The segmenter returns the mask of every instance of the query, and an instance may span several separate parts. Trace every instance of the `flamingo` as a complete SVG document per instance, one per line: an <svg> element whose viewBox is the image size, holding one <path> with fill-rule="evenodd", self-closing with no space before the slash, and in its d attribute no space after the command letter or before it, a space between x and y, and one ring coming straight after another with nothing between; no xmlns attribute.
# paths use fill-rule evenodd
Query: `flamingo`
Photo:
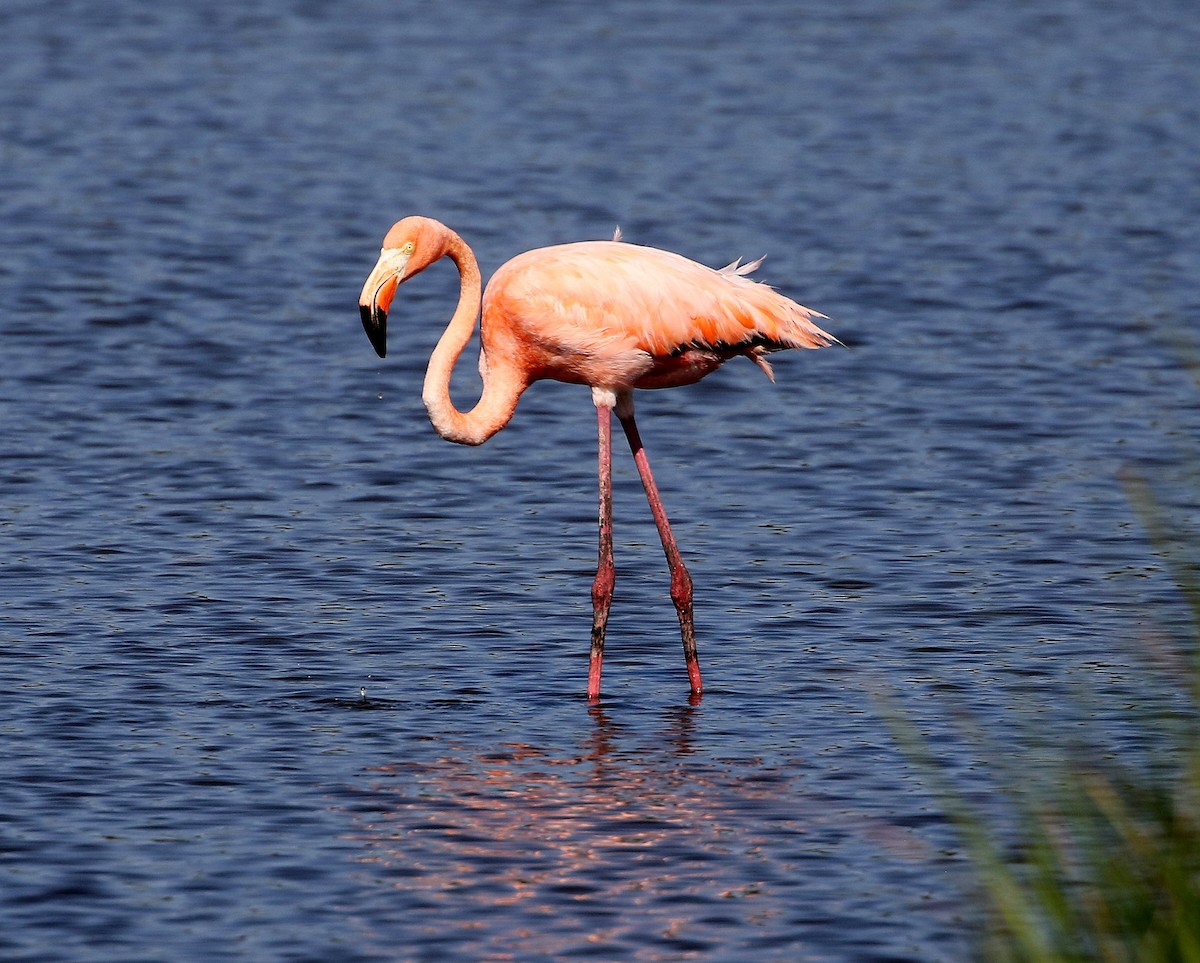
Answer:
<svg viewBox="0 0 1200 963"><path fill-rule="evenodd" d="M460 295L456 311L429 358L422 397L435 431L448 441L479 446L510 422L522 392L543 378L590 386L598 420L599 558L592 589L593 615L587 694L590 704L598 701L607 622L615 581L612 534L611 415L615 412L629 443L668 562L671 596L678 618L693 699L703 690L694 629L692 580L675 541L634 417L633 389L674 387L697 382L737 355L750 359L774 382L767 354L788 348L818 348L840 342L813 322L826 317L747 277L763 259L715 270L671 252L622 242L619 229L612 241L584 241L540 248L518 255L499 268L483 294L478 263L470 247L455 232L436 220L412 215L395 223L385 236L378 261L364 283L359 302L363 328L379 357L386 357L386 317L398 287L443 257L452 259L460 274ZM454 407L449 389L452 370L479 322L482 393L478 403L466 413Z"/></svg>

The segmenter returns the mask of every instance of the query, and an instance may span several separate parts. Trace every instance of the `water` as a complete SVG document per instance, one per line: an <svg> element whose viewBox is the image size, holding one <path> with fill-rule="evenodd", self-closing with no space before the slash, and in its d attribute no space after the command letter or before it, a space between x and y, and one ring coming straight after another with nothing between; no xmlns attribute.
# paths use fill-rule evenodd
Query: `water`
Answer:
<svg viewBox="0 0 1200 963"><path fill-rule="evenodd" d="M1021 737L1013 710L1058 734L1093 728L1132 753L1143 748L1128 716L1156 705L1137 647L1177 628L1184 612L1116 479L1121 466L1139 465L1187 509L1182 469L1200 426L1196 386L1172 339L1193 334L1200 297L1199 24L1190 5L857 3L836 5L606 3L546 13L542 5L249 2L150 5L12 0L0 15L0 296L4 351L0 432L1 954L6 960L961 960L975 919L954 839L919 775L894 747L871 693L890 682L958 778L985 785L986 753L959 735L945 705L967 703L1002 746ZM662 556L629 459L617 460L617 581L602 706L583 702L594 536L594 417L586 390L545 383L527 393L511 426L479 450L445 445L429 428L419 401L421 371L456 292L449 264L404 287L393 313L389 360L376 360L361 332L354 301L387 226L407 212L441 217L474 245L485 273L529 246L623 234L716 265L769 253L760 277L827 314L848 348L778 357L776 386L739 361L695 387L640 397L640 425L697 586L697 622L708 693L690 706ZM464 405L479 383L467 363L454 388ZM1080 684L1100 693L1082 706L1070 696Z"/></svg>

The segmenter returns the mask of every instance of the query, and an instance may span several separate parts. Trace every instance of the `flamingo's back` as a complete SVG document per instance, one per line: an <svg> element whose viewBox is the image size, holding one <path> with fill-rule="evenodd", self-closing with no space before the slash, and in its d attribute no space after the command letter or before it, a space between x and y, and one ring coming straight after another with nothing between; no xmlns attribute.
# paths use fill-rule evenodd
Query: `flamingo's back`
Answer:
<svg viewBox="0 0 1200 963"><path fill-rule="evenodd" d="M744 353L760 363L764 353L789 348L817 348L837 342L812 320L824 317L746 276L758 263L715 270L670 252L614 241L588 241L538 249L515 257L496 272L484 297L485 347L516 348L531 376L621 387L656 387L698 380L732 356Z"/></svg>

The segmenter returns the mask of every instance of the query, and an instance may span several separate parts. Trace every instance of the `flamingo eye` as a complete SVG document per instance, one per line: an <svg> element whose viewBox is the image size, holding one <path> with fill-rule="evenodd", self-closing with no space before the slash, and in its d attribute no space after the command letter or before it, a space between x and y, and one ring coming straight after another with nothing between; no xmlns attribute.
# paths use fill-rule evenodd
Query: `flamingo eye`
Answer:
<svg viewBox="0 0 1200 963"><path fill-rule="evenodd" d="M411 255L415 249L415 243L410 240L402 246L401 250L404 254Z"/></svg>

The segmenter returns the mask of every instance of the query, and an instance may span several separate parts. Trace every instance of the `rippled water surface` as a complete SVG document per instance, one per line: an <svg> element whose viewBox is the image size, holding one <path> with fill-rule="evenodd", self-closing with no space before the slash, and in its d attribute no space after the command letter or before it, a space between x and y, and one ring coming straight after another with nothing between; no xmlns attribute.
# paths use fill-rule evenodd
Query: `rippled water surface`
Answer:
<svg viewBox="0 0 1200 963"><path fill-rule="evenodd" d="M954 838L917 772L895 749L871 692L890 683L961 778L987 775L988 763L947 717L942 700L969 705L1003 745L1016 708L1051 733L1095 725L1119 744L1128 712L1147 704L1136 646L1184 614L1116 479L1122 465L1141 465L1173 499L1200 422L1195 384L1174 341L1194 334L1200 299L1200 25L1190 4L855 2L836 4L626 2L565 6L242 0L183 4L9 0L0 14L0 681L0 956L7 960L962 960L974 919ZM697 585L697 623L708 692L690 705L662 556L629 458L619 458L615 485L618 579L602 704L583 701L595 542L594 413L585 388L540 383L526 395L510 427L480 449L448 446L431 431L420 402L420 374L457 292L448 262L405 287L394 308L388 361L373 355L357 321L356 296L390 222L409 212L445 219L475 247L485 274L526 248L613 233L714 264L769 253L759 277L827 314L848 348L779 356L775 386L739 360L697 386L639 398L642 432ZM479 384L468 363L454 384L464 406ZM1083 709L1066 695L1081 683L1101 693Z"/></svg>

